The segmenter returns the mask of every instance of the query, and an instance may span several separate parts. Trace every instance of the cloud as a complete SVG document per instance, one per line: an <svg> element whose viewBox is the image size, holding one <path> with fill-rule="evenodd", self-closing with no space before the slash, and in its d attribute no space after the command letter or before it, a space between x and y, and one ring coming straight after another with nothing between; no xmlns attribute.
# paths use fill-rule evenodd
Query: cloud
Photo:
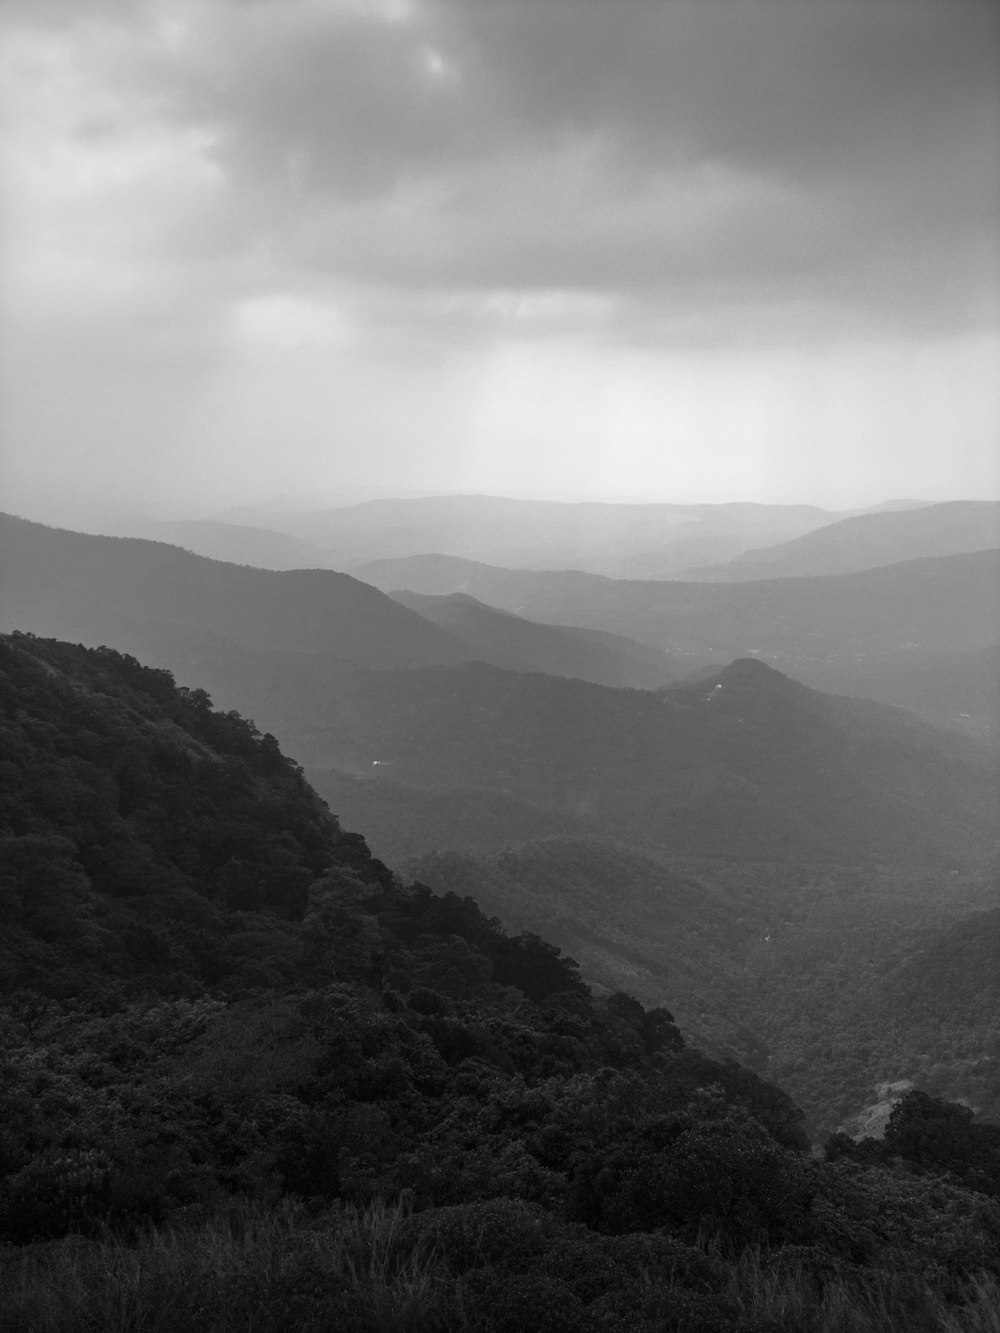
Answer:
<svg viewBox="0 0 1000 1333"><path fill-rule="evenodd" d="M1000 17L988 4L859 3L621 4L469 0L463 3L187 0L125 7L85 6L52 35L58 3L32 10L59 49L73 124L49 125L62 147L47 171L71 204L96 199L105 233L117 224L116 249L142 248L151 262L241 259L258 256L261 282L293 276L443 290L616 293L640 315L702 301L708 322L717 304L809 301L867 313L875 322L956 325L994 320L1000 114L993 67Z"/></svg>
<svg viewBox="0 0 1000 1333"><path fill-rule="evenodd" d="M392 386L406 383L395 433L407 434L421 411L456 456L478 414L474 394L490 390L489 450L499 446L511 393L546 400L532 449L563 412L580 433L593 420L623 439L623 420L649 456L669 403L680 399L687 376L711 397L740 364L785 368L790 350L865 381L862 416L885 421L890 410L861 373L862 352L838 358L831 348L896 345L891 393L926 373L925 345L976 401L975 449L996 425L1000 411L982 388L984 363L939 349L989 345L1000 322L1000 9L986 0L403 0L10 0L3 6L5 343L17 431L53 449L73 421L89 422L89 439L113 438L126 471L142 434L149 448L176 449L176 439L275 438L284 414L320 454L328 418L349 420L372 452L394 432ZM619 386L613 406L598 407L588 386L603 374ZM760 398L773 411L782 376L759 368ZM656 393L658 356L681 368L667 397ZM524 368L528 361L552 374L551 395ZM828 375L802 375L826 403Z"/></svg>
<svg viewBox="0 0 1000 1333"><path fill-rule="evenodd" d="M678 289L699 286L709 305L721 285L757 301L812 282L813 296L868 309L876 317L962 323L996 315L981 299L998 221L998 100L993 76L999 17L986 4L665 4L473 2L408 6L389 16L381 8L298 3L245 10L219 8L207 55L186 70L181 109L212 129L215 159L290 266L428 287L620 289L625 299L642 287L669 303Z"/></svg>

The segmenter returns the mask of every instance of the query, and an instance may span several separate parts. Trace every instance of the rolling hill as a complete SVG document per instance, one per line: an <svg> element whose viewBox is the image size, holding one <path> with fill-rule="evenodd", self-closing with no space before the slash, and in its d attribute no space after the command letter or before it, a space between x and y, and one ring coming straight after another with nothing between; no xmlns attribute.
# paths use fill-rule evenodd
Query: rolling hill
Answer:
<svg viewBox="0 0 1000 1333"><path fill-rule="evenodd" d="M512 669L574 675L608 685L651 688L675 679L658 650L600 631L536 625L466 599L391 598L346 574L320 569L272 571L206 559L162 542L79 534L0 515L0 627L62 636L91 644L106 642L187 671L200 650L212 645L262 652L320 655L340 662L383 667L414 666L483 660ZM247 529L254 550L258 535Z"/></svg>
<svg viewBox="0 0 1000 1333"><path fill-rule="evenodd" d="M836 860L964 862L985 854L993 844L991 766L976 747L938 732L899 712L819 695L750 659L726 668L714 685L676 686L664 693L614 689L588 682L467 663L468 647L448 632L349 576L323 571L267 572L214 562L157 543L83 536L8 519L3 522L3 626L99 643L157 660L259 721L308 766L430 791L492 792L605 835L693 854L773 859L789 854ZM911 598L927 619L929 636L943 635L933 617L954 623L968 616L967 604L927 605L927 578ZM627 589L738 596L747 589L640 583ZM949 576L971 556L925 563ZM871 600L866 607L873 635L884 634ZM751 585L768 590L802 589L800 582ZM826 582L842 584L874 577L868 573ZM858 615L850 597L844 614Z"/></svg>
<svg viewBox="0 0 1000 1333"><path fill-rule="evenodd" d="M747 551L723 565L685 571L683 577L719 581L745 581L848 573L923 557L936 557L1000 548L1000 502L955 501L899 511L889 511L848 517L772 547Z"/></svg>
<svg viewBox="0 0 1000 1333"><path fill-rule="evenodd" d="M84 535L0 515L0 626L97 645L104 642L141 655L152 655L169 643L220 642L247 649L327 654L340 660L375 665L419 665L463 661L467 654L461 642L371 587L345 574L318 570L267 571L209 560L169 545L135 539Z"/></svg>
<svg viewBox="0 0 1000 1333"><path fill-rule="evenodd" d="M183 520L134 522L113 528L106 526L101 530L111 535L128 536L163 542L174 545L211 559L269 570L314 569L340 569L332 554L321 547L283 533L246 525L226 523L208 519L187 519Z"/></svg>
<svg viewBox="0 0 1000 1333"><path fill-rule="evenodd" d="M601 631L539 624L498 610L462 593L437 597L399 591L391 597L446 630L465 644L470 658L515 671L537 671L620 687L657 688L676 678L676 674L667 670L663 653L649 646Z"/></svg>
<svg viewBox="0 0 1000 1333"><path fill-rule="evenodd" d="M884 706L818 694L754 660L741 660L706 680L660 692L621 691L539 675L514 675L483 666L403 672L350 672L331 691L314 691L304 706L312 725L286 733L323 792L325 768L367 777L373 794L384 781L438 795L440 821L455 790L496 793L587 826L593 836L670 849L675 854L775 860L788 856L848 863L967 865L995 849L996 768L981 748ZM427 850L419 835L408 847L398 822L393 829L397 852ZM366 827L379 847L377 794Z"/></svg>
<svg viewBox="0 0 1000 1333"><path fill-rule="evenodd" d="M508 570L438 555L369 564L354 569L356 576L387 590L405 588L432 596L460 592L537 622L585 626L631 637L662 650L677 673L751 654L804 682L831 692L868 695L885 702L918 708L927 719L986 737L997 734L1000 703L1000 551L983 552L921 559L845 575L723 584L608 579L578 571Z"/></svg>

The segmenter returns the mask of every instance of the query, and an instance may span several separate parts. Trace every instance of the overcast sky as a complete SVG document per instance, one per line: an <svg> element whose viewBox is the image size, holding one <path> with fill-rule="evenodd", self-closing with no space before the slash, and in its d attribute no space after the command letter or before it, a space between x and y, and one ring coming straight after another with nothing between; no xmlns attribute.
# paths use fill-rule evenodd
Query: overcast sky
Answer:
<svg viewBox="0 0 1000 1333"><path fill-rule="evenodd" d="M30 514L51 501L111 499L176 514L281 494L316 505L376 495L473 491L569 498L808 501L838 508L896 497L979 498L1000 495L1000 5L988 0L736 0L6 0L0 9L4 90L3 507Z"/></svg>

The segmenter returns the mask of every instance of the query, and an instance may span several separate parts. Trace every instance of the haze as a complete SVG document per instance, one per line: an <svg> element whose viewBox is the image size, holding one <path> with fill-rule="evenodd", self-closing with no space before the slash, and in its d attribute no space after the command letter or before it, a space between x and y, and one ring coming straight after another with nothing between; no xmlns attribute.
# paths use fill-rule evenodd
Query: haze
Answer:
<svg viewBox="0 0 1000 1333"><path fill-rule="evenodd" d="M988 498L1000 496L1000 280L997 249L1000 212L1000 10L991 3L681 3L494 0L8 0L2 15L5 99L2 484L5 508L38 517L70 504L119 503L161 513L208 512L282 493L297 502L341 503L376 495L483 492L579 499L806 502L842 509L895 497Z"/></svg>

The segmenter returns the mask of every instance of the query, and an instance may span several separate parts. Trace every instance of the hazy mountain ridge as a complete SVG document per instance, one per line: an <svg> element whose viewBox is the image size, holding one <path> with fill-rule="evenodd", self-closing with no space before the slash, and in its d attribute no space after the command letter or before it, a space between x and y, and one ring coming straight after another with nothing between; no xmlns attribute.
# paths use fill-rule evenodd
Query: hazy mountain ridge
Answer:
<svg viewBox="0 0 1000 1333"><path fill-rule="evenodd" d="M459 640L356 579L325 571L270 573L213 562L155 543L84 536L5 519L3 616L7 626L101 642L135 652L155 648L159 659L260 721L313 768L333 767L420 787L488 789L632 840L672 843L685 852L773 858L777 848L796 848L818 857L947 858L981 854L991 844L983 822L991 791L986 761L940 734L890 713L818 698L760 664L744 661L721 676L723 704L680 687L676 696L617 690L570 679L459 664L469 653ZM927 575L910 587L910 603L923 606L929 633L944 635L936 618L968 620L969 607L926 603ZM655 595L739 598L746 588L627 584ZM929 565L952 595L956 564L982 557L955 557ZM591 589L595 578L580 573L557 585ZM865 614L881 634L880 603L870 602ZM410 670L431 659L457 665ZM747 695L746 717L729 705ZM597 579L601 589L623 586Z"/></svg>
<svg viewBox="0 0 1000 1333"><path fill-rule="evenodd" d="M207 519L139 521L123 525L119 532L105 526L100 530L109 534L166 542L207 558L277 571L282 570L316 568L340 570L332 554L319 546L280 532L245 525L233 524Z"/></svg>
<svg viewBox="0 0 1000 1333"><path fill-rule="evenodd" d="M315 715L335 767L427 790L491 788L632 842L669 846L678 853L772 859L785 853L850 862L866 858L894 862L987 855L995 845L995 765L981 748L885 706L819 695L752 660L735 664L710 681L656 693L621 691L539 675L514 675L478 665L411 672L350 672L337 699L315 700ZM313 768L324 767L315 733L304 760Z"/></svg>
<svg viewBox="0 0 1000 1333"><path fill-rule="evenodd" d="M746 551L725 565L685 571L684 577L722 581L743 581L848 573L918 558L944 556L1000 548L1000 502L980 501L952 501L899 511L887 511L844 518L776 546Z"/></svg>
<svg viewBox="0 0 1000 1333"><path fill-rule="evenodd" d="M508 670L537 671L620 687L657 688L677 678L675 672L668 670L663 654L652 647L599 630L543 625L500 611L463 593L437 597L396 591L389 596L447 630L467 644L470 658L483 660Z"/></svg>
<svg viewBox="0 0 1000 1333"><path fill-rule="evenodd" d="M614 580L580 572L511 571L437 555L361 566L353 573L389 591L402 588L433 595L461 592L534 621L588 626L635 638L662 650L679 674L699 666L750 654L818 688L848 694L866 694L893 703L896 688L932 721L995 735L1000 712L1000 551L984 551L944 557L925 558L844 575L722 584L663 581Z"/></svg>
<svg viewBox="0 0 1000 1333"><path fill-rule="evenodd" d="M323 655L340 662L386 667L487 660L518 670L544 670L620 686L655 687L675 678L656 649L598 631L539 626L504 616L485 606L426 604L430 617L343 573L321 569L272 571L207 559L159 542L78 534L0 515L0 625L71 638L95 645L104 641L186 671L200 649L225 651L226 644L249 651Z"/></svg>
<svg viewBox="0 0 1000 1333"><path fill-rule="evenodd" d="M132 651L143 651L149 635L171 633L180 641L203 635L253 650L282 650L287 648L373 664L421 664L462 661L467 654L459 641L371 587L345 574L318 570L267 571L205 559L161 542L78 534L0 515L0 611L4 627L74 638L95 645L105 638Z"/></svg>
<svg viewBox="0 0 1000 1333"><path fill-rule="evenodd" d="M232 511L225 517L267 526L333 551L344 567L377 559L406 557L437 551L507 567L576 568L617 576L665 577L695 563L728 559L751 546L797 536L840 516L810 505L624 503L532 501L485 495L454 495L408 499L387 499L322 510Z"/></svg>

